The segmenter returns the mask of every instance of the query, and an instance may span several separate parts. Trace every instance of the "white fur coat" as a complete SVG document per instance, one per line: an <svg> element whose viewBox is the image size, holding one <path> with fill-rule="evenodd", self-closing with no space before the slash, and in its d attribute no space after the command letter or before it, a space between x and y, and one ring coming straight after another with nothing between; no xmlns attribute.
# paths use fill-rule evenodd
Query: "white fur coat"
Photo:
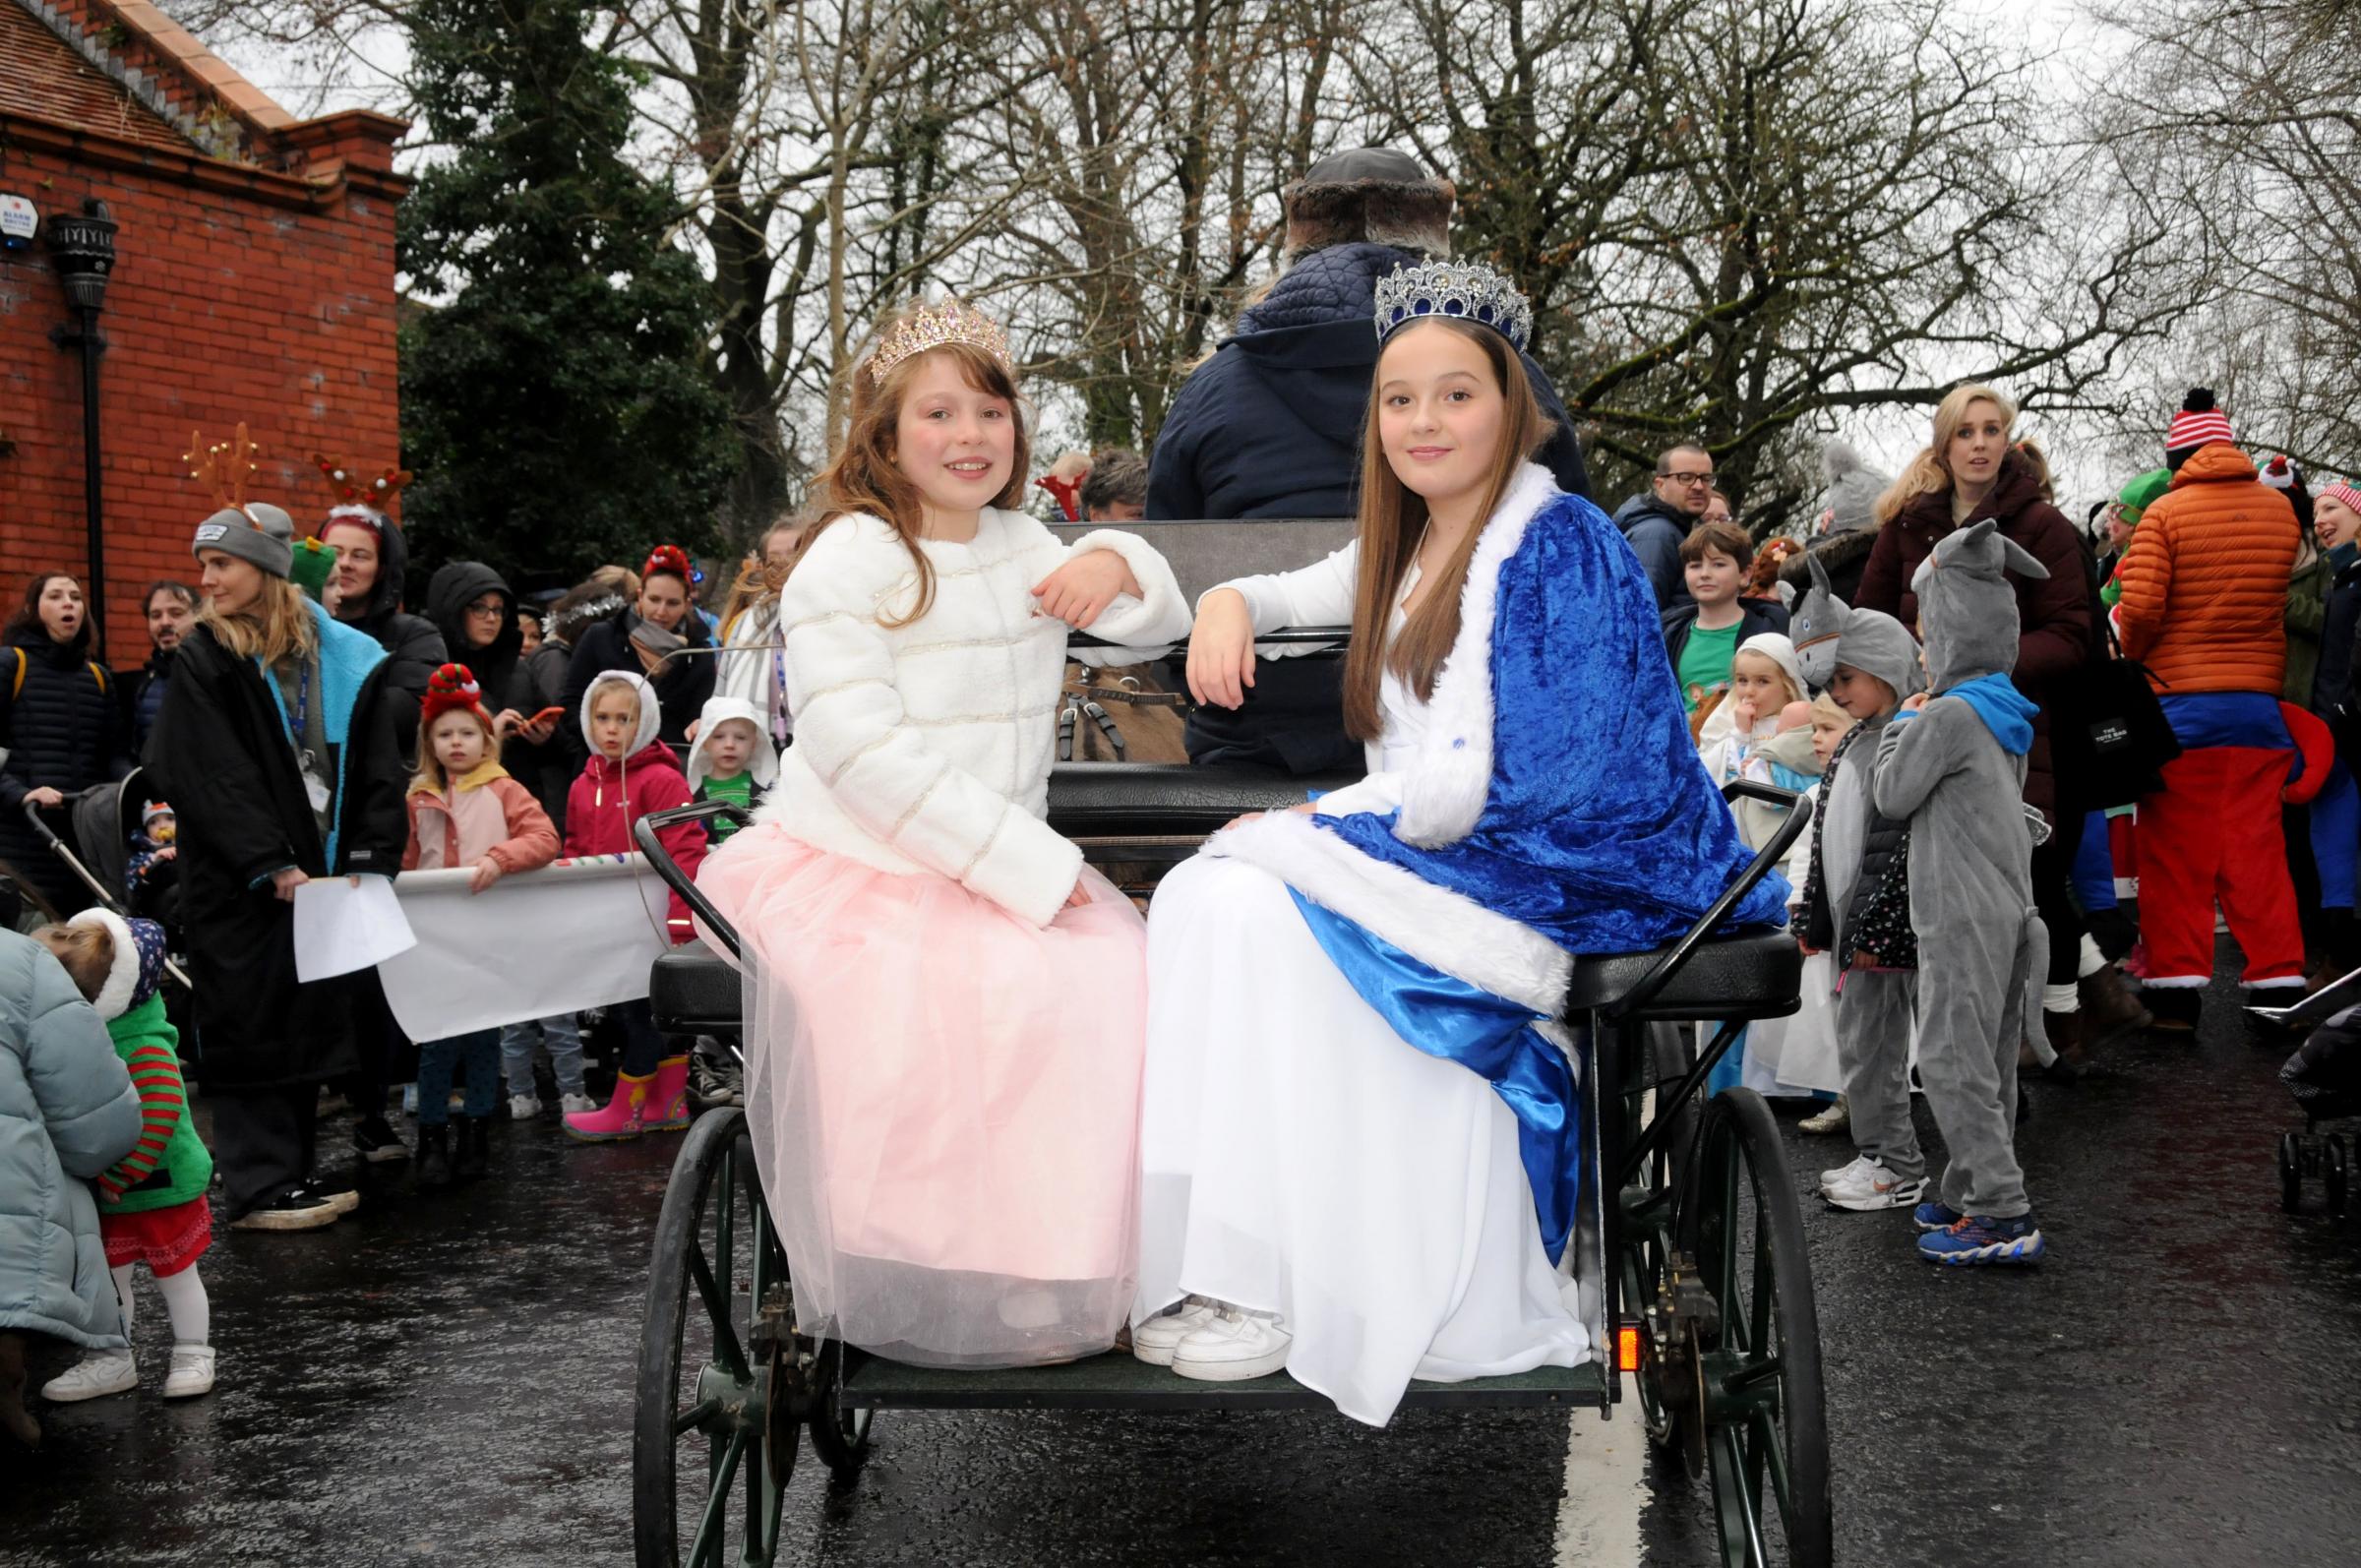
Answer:
<svg viewBox="0 0 2361 1568"><path fill-rule="evenodd" d="M1089 631L1109 640L1143 646L1181 640L1191 620L1168 564L1137 535L1099 529L1066 546L1027 514L986 509L973 542L922 542L936 575L936 597L926 616L892 627L915 603L916 573L906 549L885 521L863 513L838 519L813 544L781 591L780 626L796 743L781 760L777 786L757 815L812 846L893 873L943 874L1038 926L1052 921L1080 874L1081 853L1044 821L1067 628L1036 613L1030 589L1073 555L1106 548L1123 557L1145 597L1120 597Z"/></svg>

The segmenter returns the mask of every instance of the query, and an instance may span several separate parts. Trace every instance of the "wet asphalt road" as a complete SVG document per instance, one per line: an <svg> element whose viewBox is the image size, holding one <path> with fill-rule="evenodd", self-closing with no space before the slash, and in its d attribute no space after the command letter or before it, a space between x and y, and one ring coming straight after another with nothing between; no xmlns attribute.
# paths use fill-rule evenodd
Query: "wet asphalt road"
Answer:
<svg viewBox="0 0 2361 1568"><path fill-rule="evenodd" d="M2270 1146L2295 1117L2273 1075L2288 1047L2255 1048L2217 985L2198 1043L2126 1042L2103 1054L2108 1073L2075 1088L2040 1085L2022 1146L2053 1254L2032 1274L1940 1273L1914 1260L1907 1218L1806 1210L1828 1367L1841 1561L1856 1564L2263 1564L2361 1562L2361 1223L2279 1214ZM577 1148L549 1120L495 1132L495 1179L434 1198L411 1197L401 1166L364 1171L369 1202L328 1233L293 1237L222 1233L208 1260L221 1385L212 1398L167 1407L156 1396L168 1339L159 1301L144 1294L137 1335L149 1386L140 1396L45 1410L47 1449L0 1461L0 1562L16 1568L123 1564L628 1564L631 1373L652 1221L676 1140ZM833 1492L808 1453L792 1483L778 1562L796 1564L1706 1563L1709 1503L1675 1466L1636 1465L1637 1414L1627 1402L1609 1426L1593 1415L1412 1413L1382 1433L1313 1415L1114 1416L892 1414L878 1420L875 1457L856 1488ZM1788 1153L1800 1190L1850 1147L1794 1133ZM1569 1473L1591 1485L1625 1462L1610 1494L1564 1501Z"/></svg>

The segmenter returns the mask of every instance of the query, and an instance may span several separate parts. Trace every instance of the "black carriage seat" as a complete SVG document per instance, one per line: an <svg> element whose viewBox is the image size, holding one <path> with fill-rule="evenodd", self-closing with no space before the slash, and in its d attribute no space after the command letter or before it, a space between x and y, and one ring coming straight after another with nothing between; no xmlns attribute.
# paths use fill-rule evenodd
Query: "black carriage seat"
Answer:
<svg viewBox="0 0 2361 1568"><path fill-rule="evenodd" d="M1663 990L1648 1002L1624 1015L1630 1021L1767 1019L1791 1015L1799 1009L1802 956L1794 933L1785 928L1750 928L1700 942ZM1565 1010L1573 1018L1612 1005L1643 981L1670 947L1652 951L1577 958Z"/></svg>
<svg viewBox="0 0 2361 1568"><path fill-rule="evenodd" d="M1359 774L1297 776L1254 766L1171 763L1068 762L1055 765L1049 784L1048 818L1051 827L1071 838L1209 835L1241 814L1285 809L1302 803L1310 793L1333 790L1355 781Z"/></svg>
<svg viewBox="0 0 2361 1568"><path fill-rule="evenodd" d="M741 974L722 956L700 940L674 947L658 955L651 968L649 999L658 1030L669 1035L705 1034L735 1036L742 1027L743 995Z"/></svg>

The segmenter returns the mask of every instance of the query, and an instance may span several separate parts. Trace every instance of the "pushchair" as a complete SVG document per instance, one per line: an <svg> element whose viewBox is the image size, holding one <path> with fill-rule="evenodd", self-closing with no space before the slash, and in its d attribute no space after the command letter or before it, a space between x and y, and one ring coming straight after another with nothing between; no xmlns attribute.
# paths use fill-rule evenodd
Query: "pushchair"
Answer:
<svg viewBox="0 0 2361 1568"><path fill-rule="evenodd" d="M2327 1212L2334 1218L2343 1215L2351 1187L2352 1166L2361 1145L2342 1131L2320 1132L2322 1123L2361 1119L2361 971L2315 995L2303 1007L2284 1010L2290 1020L2313 1024L2297 1051L2284 1062L2279 1076L2306 1118L2303 1132L2287 1131L2279 1139L2277 1155L2281 1207L2291 1214L2300 1209L2306 1177L2316 1176L2321 1179Z"/></svg>
<svg viewBox="0 0 2361 1568"><path fill-rule="evenodd" d="M186 952L179 921L177 877L170 878L135 901L127 891L125 876L130 858L130 830L124 814L128 810L135 825L145 798L144 769L136 768L123 780L91 786L70 799L68 813L74 841L71 845L45 821L39 810L28 807L25 815L46 848L87 887L98 905L123 918L141 917L155 920L166 933L165 980L167 1011L178 1019L193 989L182 961Z"/></svg>

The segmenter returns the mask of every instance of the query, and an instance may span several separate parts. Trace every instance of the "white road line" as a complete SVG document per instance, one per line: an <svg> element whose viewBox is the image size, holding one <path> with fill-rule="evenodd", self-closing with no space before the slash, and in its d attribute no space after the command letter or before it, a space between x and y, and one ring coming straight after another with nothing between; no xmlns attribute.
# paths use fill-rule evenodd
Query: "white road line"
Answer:
<svg viewBox="0 0 2361 1568"><path fill-rule="evenodd" d="M1602 1420L1596 1411L1576 1412L1571 1420L1564 1487L1556 1519L1553 1559L1558 1568L1639 1568L1641 1561L1640 1511L1645 1499L1644 1465L1645 1437L1628 1382L1614 1421Z"/></svg>

